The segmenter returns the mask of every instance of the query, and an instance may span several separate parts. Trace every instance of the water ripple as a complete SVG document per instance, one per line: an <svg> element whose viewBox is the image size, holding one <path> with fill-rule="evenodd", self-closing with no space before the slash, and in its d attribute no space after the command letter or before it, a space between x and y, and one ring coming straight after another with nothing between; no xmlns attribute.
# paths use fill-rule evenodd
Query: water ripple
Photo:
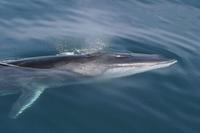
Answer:
<svg viewBox="0 0 200 133"><path fill-rule="evenodd" d="M26 112L26 114L16 122L12 122L5 117L1 115L0 118L1 123L0 130L6 132L17 132L30 131L32 126L38 127L33 131L44 132L81 132L79 131L95 132L98 128L98 132L148 132L151 130L153 132L199 132L199 120L200 116L199 111L199 102L200 56L200 27L200 6L199 1L191 0L128 0L124 1L104 0L97 1L93 0L76 1L70 0L52 1L54 0L34 0L30 1L20 0L12 1L0 0L0 59L11 59L45 55L52 55L77 51L83 51L87 52L92 51L105 50L124 51L154 54L159 54L171 58L175 58L179 62L172 67L136 75L124 78L99 83L70 85L62 88L53 88L47 91L41 98L40 102L36 103L31 110ZM15 99L15 96L0 99L0 105L6 108L2 108L2 114L6 114L7 106Z"/></svg>

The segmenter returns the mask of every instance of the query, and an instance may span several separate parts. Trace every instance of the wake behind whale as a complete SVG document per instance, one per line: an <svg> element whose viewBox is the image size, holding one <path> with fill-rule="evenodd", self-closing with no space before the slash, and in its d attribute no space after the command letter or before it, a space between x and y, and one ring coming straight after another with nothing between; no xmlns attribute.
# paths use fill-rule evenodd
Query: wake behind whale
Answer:
<svg viewBox="0 0 200 133"><path fill-rule="evenodd" d="M0 87L0 95L6 95L10 94L21 93L18 99L14 104L11 110L10 115L11 118L16 118L35 102L44 91L49 88L53 88L65 85L67 85L79 82L91 82L97 80L117 78L147 71L156 69L161 68L167 67L177 62L176 60L172 59L167 59L157 55L136 54L130 53L117 53L99 52L94 53L75 55L65 55L47 56L28 58L16 60L9 61L5 61L0 63L0 72L2 76L0 78L0 84L6 85Z"/></svg>

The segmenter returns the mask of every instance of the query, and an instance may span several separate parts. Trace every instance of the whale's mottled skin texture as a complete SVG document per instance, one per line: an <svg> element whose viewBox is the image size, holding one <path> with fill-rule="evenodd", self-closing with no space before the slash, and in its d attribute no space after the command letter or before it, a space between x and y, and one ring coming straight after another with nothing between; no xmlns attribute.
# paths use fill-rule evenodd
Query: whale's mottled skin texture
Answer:
<svg viewBox="0 0 200 133"><path fill-rule="evenodd" d="M0 95L6 95L11 94L20 93L19 98L13 106L9 116L12 118L17 118L20 114L34 103L39 97L45 89L67 85L79 82L89 82L94 81L98 79L116 78L135 74L151 70L170 66L177 61L173 59L168 59L155 55L136 54L130 53L113 53L99 52L97 53L88 54L72 55L65 55L47 56L37 57L15 60L6 61L0 62L0 82L1 86L0 91Z"/></svg>

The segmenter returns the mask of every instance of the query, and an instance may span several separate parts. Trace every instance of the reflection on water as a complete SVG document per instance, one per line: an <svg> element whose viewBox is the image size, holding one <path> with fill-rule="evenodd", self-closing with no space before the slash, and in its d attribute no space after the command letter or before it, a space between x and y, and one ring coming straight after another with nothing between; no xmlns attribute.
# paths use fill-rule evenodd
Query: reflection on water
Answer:
<svg viewBox="0 0 200 133"><path fill-rule="evenodd" d="M200 2L197 0L135 0L119 1L109 0L103 0L99 1L91 0L78 1L68 0L52 1L54 0L33 0L31 1L19 0L12 1L0 0L0 60L46 55L54 55L62 52L69 53L75 51L93 51L97 50L116 51L127 51L151 54L159 54L168 57L177 59L178 63L173 67L166 69L156 70L151 72L113 80L90 84L78 84L55 88L50 89L42 95L40 100L20 119L13 121L7 118L7 113L11 105L17 96L12 96L0 97L0 105L1 111L0 120L1 124L0 129L4 132L22 132L26 131L39 132L124 132L173 132L177 133L190 132L200 132L199 123L200 113L199 102L199 80L200 74L199 70L200 66L199 52L200 48L199 42L200 28ZM7 85L0 85L1 88Z"/></svg>

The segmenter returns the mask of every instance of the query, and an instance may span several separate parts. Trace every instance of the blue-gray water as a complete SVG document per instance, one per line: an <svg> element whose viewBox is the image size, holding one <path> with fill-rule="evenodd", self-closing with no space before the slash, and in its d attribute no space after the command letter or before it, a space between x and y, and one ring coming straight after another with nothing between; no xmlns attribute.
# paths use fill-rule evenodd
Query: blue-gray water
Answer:
<svg viewBox="0 0 200 133"><path fill-rule="evenodd" d="M168 68L156 70L123 78L89 84L78 84L67 86L60 88L53 88L46 91L33 106L22 114L17 120L9 119L8 114L12 104L17 99L18 95L12 95L0 97L0 133L56 133L60 132L65 133L151 133L200 133L200 29L200 0L56 0L0 0L0 60L46 55L54 55L63 52L67 52L81 50L85 51L104 50L126 51L150 54L158 54L163 56L177 59L178 63Z"/></svg>

